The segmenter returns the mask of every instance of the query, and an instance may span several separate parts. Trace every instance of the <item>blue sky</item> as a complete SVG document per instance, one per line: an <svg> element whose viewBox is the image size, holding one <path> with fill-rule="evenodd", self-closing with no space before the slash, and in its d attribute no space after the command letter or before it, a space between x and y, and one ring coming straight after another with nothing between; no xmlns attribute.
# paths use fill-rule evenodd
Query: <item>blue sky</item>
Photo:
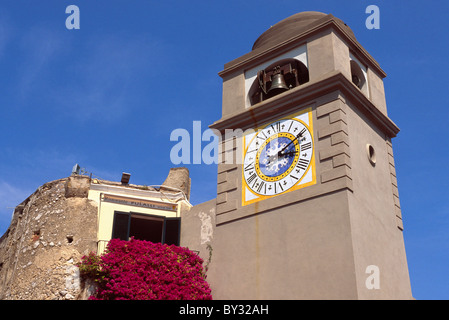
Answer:
<svg viewBox="0 0 449 320"><path fill-rule="evenodd" d="M13 208L45 182L69 176L75 162L101 179L119 180L123 171L131 172L131 183L150 185L162 184L171 166L170 151L176 142L170 141L170 133L179 127L192 131L193 121L201 121L203 130L221 117L221 79L217 74L226 63L248 52L259 35L272 25L293 14L303 11L319 11L336 15L351 27L359 41L388 74L384 82L389 116L402 130L393 142L404 226L404 235L413 293L416 299L449 299L449 213L448 196L449 179L447 167L449 126L449 36L449 1L428 1L294 0L159 1L47 0L1 0L0 5L0 235L8 228ZM216 165L188 165L192 180L192 203L197 204L216 197ZM65 28L66 6L76 4L80 10L80 30L69 30ZM365 25L367 5L376 4L380 10L380 30L368 30Z"/></svg>

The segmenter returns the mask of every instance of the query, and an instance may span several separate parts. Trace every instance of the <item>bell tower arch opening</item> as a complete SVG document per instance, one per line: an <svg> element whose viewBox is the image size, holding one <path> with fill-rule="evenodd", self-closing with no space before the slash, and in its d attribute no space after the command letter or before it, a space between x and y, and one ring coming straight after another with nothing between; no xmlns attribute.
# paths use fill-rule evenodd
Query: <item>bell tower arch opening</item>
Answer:
<svg viewBox="0 0 449 320"><path fill-rule="evenodd" d="M305 64L298 60L293 58L286 58L274 62L264 69L258 71L256 79L254 80L248 93L248 97L250 101L251 106L291 89L299 86L309 81L309 73Z"/></svg>

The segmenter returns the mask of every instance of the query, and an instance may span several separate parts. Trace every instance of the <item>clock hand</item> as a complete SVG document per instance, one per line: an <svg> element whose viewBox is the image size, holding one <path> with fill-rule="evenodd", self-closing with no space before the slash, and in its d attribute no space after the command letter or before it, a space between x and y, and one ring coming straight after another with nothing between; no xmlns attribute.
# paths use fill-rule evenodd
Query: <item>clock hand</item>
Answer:
<svg viewBox="0 0 449 320"><path fill-rule="evenodd" d="M269 157L267 163L267 165L269 165L271 161L272 161L280 157L286 156L289 155L293 155L297 153L297 152L295 149L294 151L290 151L286 153L280 154L279 155L279 151L277 154L270 156Z"/></svg>
<svg viewBox="0 0 449 320"><path fill-rule="evenodd" d="M298 152L296 151L289 151L289 152L281 154L281 156L292 155L296 154Z"/></svg>
<svg viewBox="0 0 449 320"><path fill-rule="evenodd" d="M300 137L302 136L302 135L301 131L300 133L297 134L299 135L295 135L297 136L281 150L278 152L278 156L282 155L283 151L295 141Z"/></svg>

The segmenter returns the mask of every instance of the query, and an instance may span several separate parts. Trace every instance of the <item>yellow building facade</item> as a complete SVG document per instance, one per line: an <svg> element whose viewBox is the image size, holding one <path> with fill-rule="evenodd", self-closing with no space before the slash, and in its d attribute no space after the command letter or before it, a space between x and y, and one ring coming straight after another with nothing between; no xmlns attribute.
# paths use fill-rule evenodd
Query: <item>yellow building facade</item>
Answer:
<svg viewBox="0 0 449 320"><path fill-rule="evenodd" d="M98 209L98 230L97 234L98 254L104 253L109 240L116 238L127 240L132 237L141 240L179 245L180 241L181 217L181 211L192 207L186 194L180 189L170 187L156 188L141 186L132 186L97 180L93 179L89 187L88 199L96 202Z"/></svg>

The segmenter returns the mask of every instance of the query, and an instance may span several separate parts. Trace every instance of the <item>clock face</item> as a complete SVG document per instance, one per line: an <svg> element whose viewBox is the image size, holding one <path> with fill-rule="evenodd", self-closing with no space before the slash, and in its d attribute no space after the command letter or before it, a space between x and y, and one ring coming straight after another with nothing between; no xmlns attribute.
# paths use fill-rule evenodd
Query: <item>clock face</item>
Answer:
<svg viewBox="0 0 449 320"><path fill-rule="evenodd" d="M306 186L315 181L314 172L314 146L312 125L311 110L309 109L302 113L277 120L262 127L255 133L245 137L245 143L243 165L243 205L247 204Z"/></svg>

